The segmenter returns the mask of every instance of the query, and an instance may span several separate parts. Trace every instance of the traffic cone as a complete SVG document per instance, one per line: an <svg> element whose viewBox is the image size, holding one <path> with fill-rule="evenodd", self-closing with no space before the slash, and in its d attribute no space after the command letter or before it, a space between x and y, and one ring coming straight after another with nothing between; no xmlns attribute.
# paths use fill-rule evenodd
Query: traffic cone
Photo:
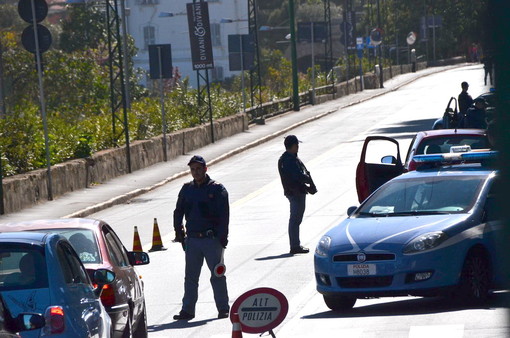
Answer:
<svg viewBox="0 0 510 338"><path fill-rule="evenodd" d="M134 226L134 233L133 246L133 250L131 251L138 252L142 252L143 250L140 239L138 231L137 226Z"/></svg>
<svg viewBox="0 0 510 338"><path fill-rule="evenodd" d="M242 329L238 313L234 313L232 316L232 324L233 322L232 331L232 338L242 338Z"/></svg>
<svg viewBox="0 0 510 338"><path fill-rule="evenodd" d="M168 248L163 247L163 246L158 225L157 220L157 218L154 218L153 237L153 242L152 247L149 251L151 252L156 251L166 250Z"/></svg>

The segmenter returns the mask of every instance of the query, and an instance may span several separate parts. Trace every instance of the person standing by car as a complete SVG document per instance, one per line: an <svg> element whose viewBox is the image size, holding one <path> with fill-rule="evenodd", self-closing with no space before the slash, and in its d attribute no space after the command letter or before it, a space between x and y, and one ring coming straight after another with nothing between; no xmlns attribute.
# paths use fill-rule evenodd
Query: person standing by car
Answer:
<svg viewBox="0 0 510 338"><path fill-rule="evenodd" d="M290 245L290 254L308 253L309 249L300 245L299 228L302 221L305 209L307 193L316 194L317 190L308 170L297 155L299 148L299 139L294 135L287 135L284 141L284 145L286 150L279 159L278 164L278 168L285 195L289 201L290 205L290 214L288 226Z"/></svg>
<svg viewBox="0 0 510 338"><path fill-rule="evenodd" d="M465 81L461 83L462 92L458 95L459 112L460 114L460 120L462 121L468 108L473 104L473 100L471 96L468 93L469 84Z"/></svg>
<svg viewBox="0 0 510 338"><path fill-rule="evenodd" d="M193 178L191 182L184 184L179 193L173 216L174 227L176 237L175 241L185 243L185 271L184 294L181 311L172 318L176 320L192 320L195 315L195 308L198 297L198 284L204 258L211 273L211 283L218 312L218 318L227 318L230 310L225 274L216 274L215 267L219 264L223 264L223 254L228 242L229 208L228 192L223 185L213 180L206 174L207 170L206 162L202 156L194 155L188 163ZM186 220L185 230L182 222L184 216Z"/></svg>
<svg viewBox="0 0 510 338"><path fill-rule="evenodd" d="M484 56L482 61L484 65L484 84L487 85L487 76L489 76L490 83L492 86L493 82L492 76L493 70L493 59L491 55L489 54Z"/></svg>
<svg viewBox="0 0 510 338"><path fill-rule="evenodd" d="M465 116L463 126L464 128L487 129L486 116L486 109L487 105L486 101L482 98L479 97L474 100L474 105L467 110Z"/></svg>

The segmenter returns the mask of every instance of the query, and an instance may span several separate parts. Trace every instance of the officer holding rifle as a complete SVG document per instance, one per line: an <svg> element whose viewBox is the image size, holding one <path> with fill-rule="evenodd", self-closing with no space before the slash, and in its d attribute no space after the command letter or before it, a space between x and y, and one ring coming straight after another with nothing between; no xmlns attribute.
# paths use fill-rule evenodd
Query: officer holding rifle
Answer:
<svg viewBox="0 0 510 338"><path fill-rule="evenodd" d="M228 242L229 208L228 193L223 185L213 180L206 174L207 170L206 162L203 157L194 155L188 163L193 180L183 185L179 193L173 217L175 234L175 241L183 243L185 250L185 271L184 294L181 311L172 318L176 320L192 320L195 316L195 306L198 299L198 290L199 278L204 258L211 273L211 283L218 312L218 318L228 318L230 309L227 289L226 278L223 273L218 273L215 267L223 264L223 254ZM186 228L182 224L184 216L186 220Z"/></svg>

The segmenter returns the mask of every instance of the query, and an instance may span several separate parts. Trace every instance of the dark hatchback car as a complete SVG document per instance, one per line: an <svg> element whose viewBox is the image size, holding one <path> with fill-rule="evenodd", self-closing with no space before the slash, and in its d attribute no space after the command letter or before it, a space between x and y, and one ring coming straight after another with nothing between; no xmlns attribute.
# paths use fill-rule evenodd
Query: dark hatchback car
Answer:
<svg viewBox="0 0 510 338"><path fill-rule="evenodd" d="M4 224L0 225L0 231L33 231L58 233L67 238L79 256L90 276L98 269L106 269L114 272L116 277L113 283L104 286L101 295L102 302L111 318L114 337L147 337L147 321L143 282L133 266L149 264L149 255L144 252L128 252L112 228L104 221L92 219L75 218L72 219L38 220L25 222Z"/></svg>

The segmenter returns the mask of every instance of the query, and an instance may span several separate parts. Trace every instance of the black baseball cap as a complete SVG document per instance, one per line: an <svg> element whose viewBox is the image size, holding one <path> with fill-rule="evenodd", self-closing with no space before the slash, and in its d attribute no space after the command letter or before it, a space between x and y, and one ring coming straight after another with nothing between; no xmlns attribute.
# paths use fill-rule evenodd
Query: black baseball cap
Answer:
<svg viewBox="0 0 510 338"><path fill-rule="evenodd" d="M203 157L198 155L194 155L190 160L188 163L189 166L192 163L199 163L203 165L204 166L206 166L206 162Z"/></svg>
<svg viewBox="0 0 510 338"><path fill-rule="evenodd" d="M300 143L302 141L299 141L297 137L294 135L289 135L285 137L284 144L286 148L288 148L293 145L296 144Z"/></svg>

